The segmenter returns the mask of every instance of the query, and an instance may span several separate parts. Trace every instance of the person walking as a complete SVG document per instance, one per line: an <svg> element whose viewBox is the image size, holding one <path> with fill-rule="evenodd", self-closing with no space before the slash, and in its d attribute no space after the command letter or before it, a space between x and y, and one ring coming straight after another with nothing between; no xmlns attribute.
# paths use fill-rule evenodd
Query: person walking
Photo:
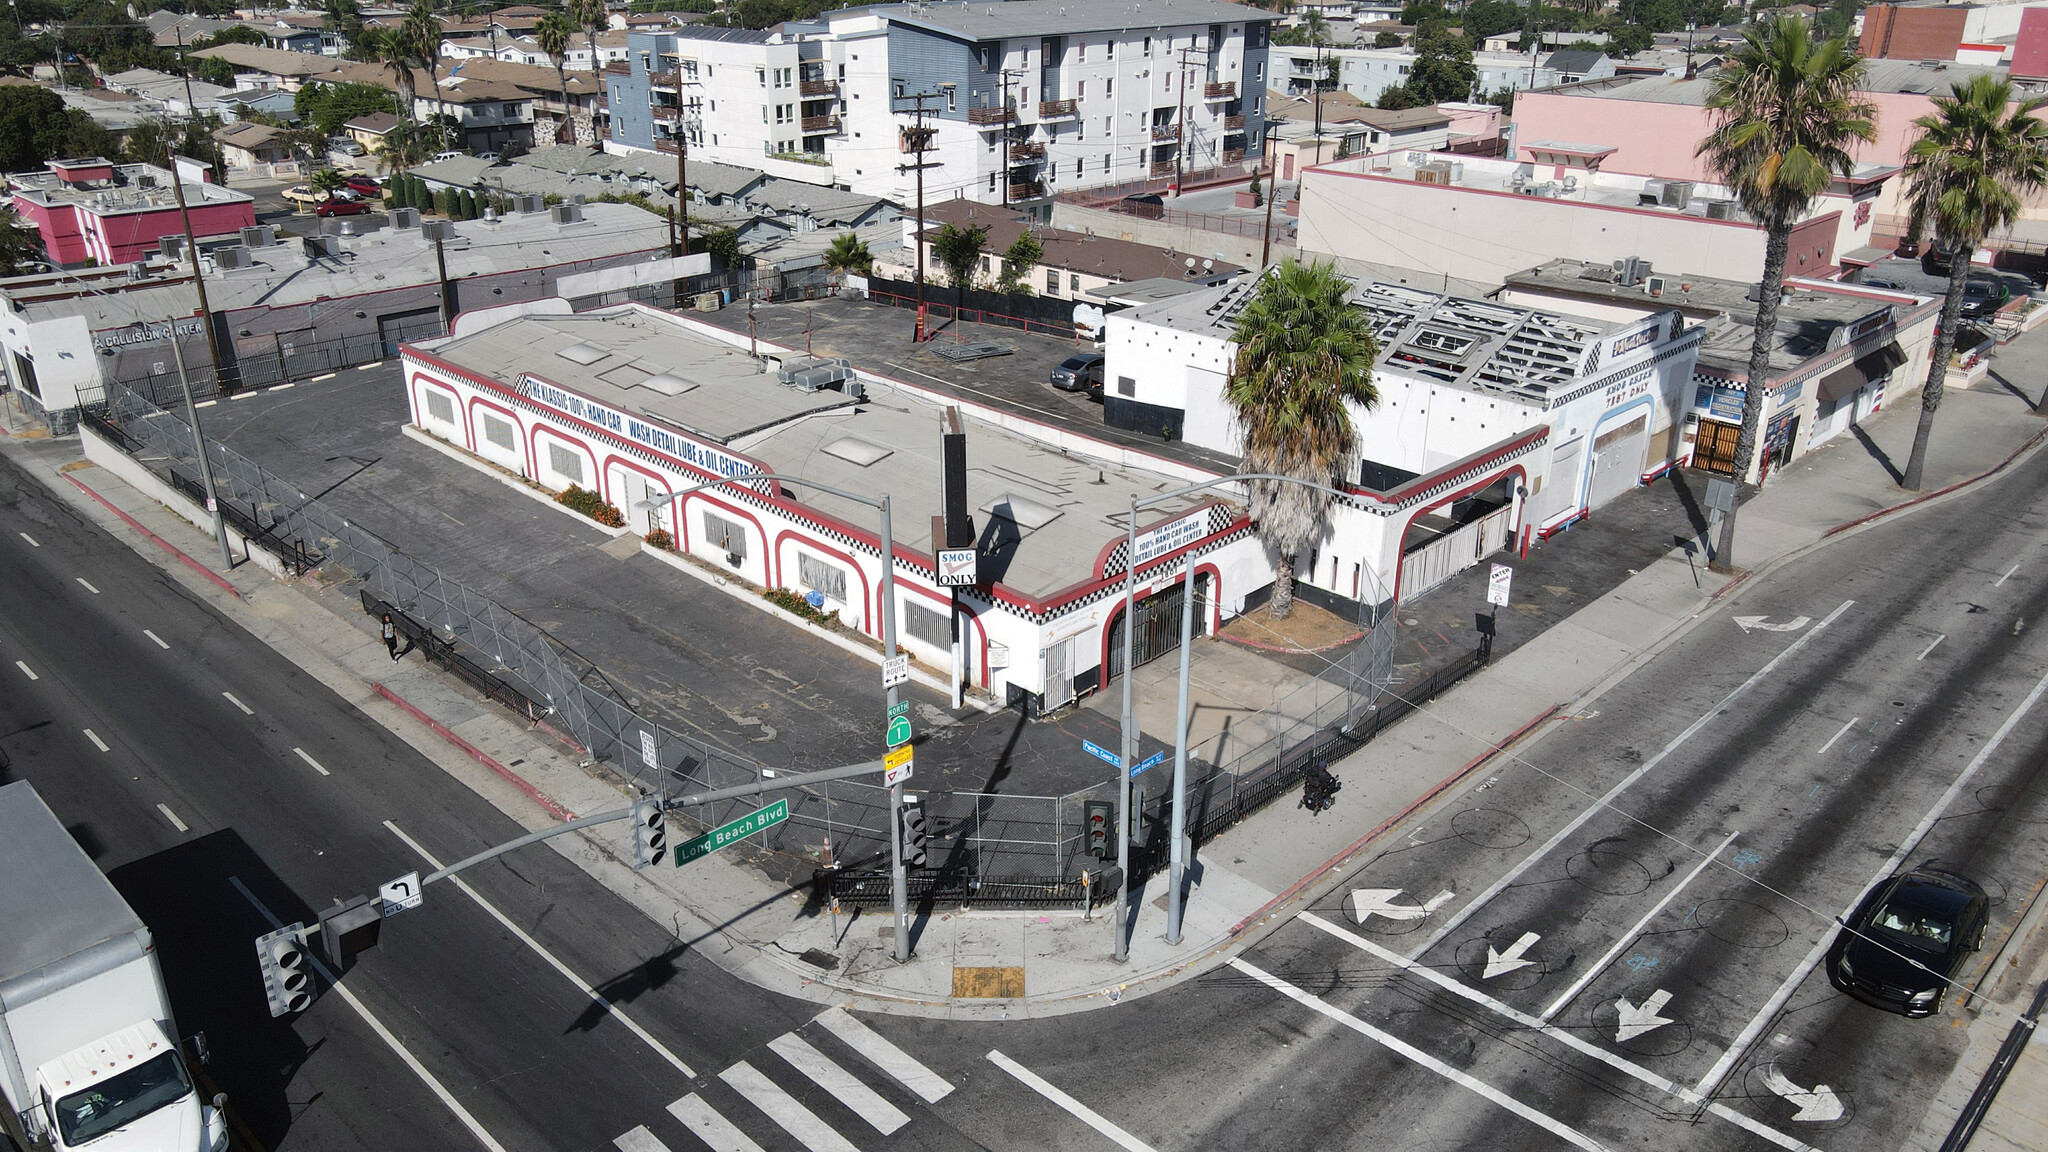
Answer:
<svg viewBox="0 0 2048 1152"><path fill-rule="evenodd" d="M395 664L399 659L397 632L391 615L387 613L382 617L381 630L381 635L391 659Z"/></svg>

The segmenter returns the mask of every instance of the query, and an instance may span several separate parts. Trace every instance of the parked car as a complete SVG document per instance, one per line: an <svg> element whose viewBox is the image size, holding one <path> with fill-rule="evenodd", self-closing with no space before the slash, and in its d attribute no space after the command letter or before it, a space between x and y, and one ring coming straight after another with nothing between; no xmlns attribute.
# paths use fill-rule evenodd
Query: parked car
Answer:
<svg viewBox="0 0 2048 1152"><path fill-rule="evenodd" d="M438 162L465 156L465 152L458 150L445 150L435 154L433 160Z"/></svg>
<svg viewBox="0 0 2048 1152"><path fill-rule="evenodd" d="M1050 376L1052 386L1062 391L1087 392L1094 398L1099 399L1103 389L1105 357L1102 353L1083 352L1069 357L1053 369Z"/></svg>
<svg viewBox="0 0 2048 1152"><path fill-rule="evenodd" d="M318 203L313 210L314 214L319 217L349 216L367 214L371 212L371 207L367 202L357 199L334 199Z"/></svg>
<svg viewBox="0 0 2048 1152"><path fill-rule="evenodd" d="M1867 1004L1910 1017L1928 1017L1939 1010L1948 985L1968 957L1981 946L1989 920L1989 901L1982 887L1964 876L1924 865L1893 877L1876 886L1838 933L1826 960L1830 980L1838 989Z"/></svg>
<svg viewBox="0 0 2048 1152"><path fill-rule="evenodd" d="M341 136L328 138L329 152L349 157L359 157L365 155L365 150L359 142L349 137Z"/></svg>
<svg viewBox="0 0 2048 1152"><path fill-rule="evenodd" d="M350 175L347 181L347 187L352 191L364 197L380 197L383 193L383 189L377 180L366 175Z"/></svg>
<svg viewBox="0 0 2048 1152"><path fill-rule="evenodd" d="M497 151L486 151L475 154L475 158L494 164L497 163L503 159L503 154Z"/></svg>
<svg viewBox="0 0 2048 1152"><path fill-rule="evenodd" d="M1972 278L1965 283L1961 313L1964 317L1981 318L1993 315L2010 299L2010 292L2001 281L1985 278Z"/></svg>
<svg viewBox="0 0 2048 1152"><path fill-rule="evenodd" d="M326 194L308 185L303 184L293 186L285 190L281 195L285 200L301 206L311 206L322 202L327 199Z"/></svg>

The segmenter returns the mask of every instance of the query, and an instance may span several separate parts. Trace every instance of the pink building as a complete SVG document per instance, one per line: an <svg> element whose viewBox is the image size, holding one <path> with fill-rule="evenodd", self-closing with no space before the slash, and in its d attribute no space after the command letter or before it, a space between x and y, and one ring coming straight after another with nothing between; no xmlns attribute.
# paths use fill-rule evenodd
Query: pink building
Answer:
<svg viewBox="0 0 2048 1152"><path fill-rule="evenodd" d="M103 157L51 161L49 170L7 175L13 206L22 219L36 226L48 259L61 266L124 264L143 259L158 250L161 237L184 232L170 170L147 164L116 164ZM216 185L187 182L183 187L195 238L229 234L256 224L251 196Z"/></svg>

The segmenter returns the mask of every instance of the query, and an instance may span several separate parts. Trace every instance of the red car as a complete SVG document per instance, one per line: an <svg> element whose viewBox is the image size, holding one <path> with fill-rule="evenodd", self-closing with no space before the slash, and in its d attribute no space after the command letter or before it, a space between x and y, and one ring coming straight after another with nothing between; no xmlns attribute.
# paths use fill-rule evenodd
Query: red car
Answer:
<svg viewBox="0 0 2048 1152"><path fill-rule="evenodd" d="M376 180L367 176L356 175L348 178L346 186L350 190L365 197L377 197L382 195L383 190Z"/></svg>
<svg viewBox="0 0 2048 1152"><path fill-rule="evenodd" d="M314 215L321 217L344 216L370 213L371 208L368 203L358 200L342 200L330 199L317 204L314 209Z"/></svg>

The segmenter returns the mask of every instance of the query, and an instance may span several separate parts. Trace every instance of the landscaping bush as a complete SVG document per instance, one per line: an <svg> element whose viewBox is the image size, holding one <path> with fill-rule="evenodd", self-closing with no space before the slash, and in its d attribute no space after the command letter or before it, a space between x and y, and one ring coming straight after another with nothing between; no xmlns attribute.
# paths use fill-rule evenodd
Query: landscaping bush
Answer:
<svg viewBox="0 0 2048 1152"><path fill-rule="evenodd" d="M605 501L595 492L571 485L556 495L557 502L607 527L622 527L625 519L619 509Z"/></svg>
<svg viewBox="0 0 2048 1152"><path fill-rule="evenodd" d="M822 625L830 625L836 622L836 616L812 606L800 593L788 589L776 588L763 593L765 599L790 612L808 621Z"/></svg>
<svg viewBox="0 0 2048 1152"><path fill-rule="evenodd" d="M657 528L645 534L643 538L646 543L655 548L666 551L672 551L675 547L674 539L667 530Z"/></svg>

